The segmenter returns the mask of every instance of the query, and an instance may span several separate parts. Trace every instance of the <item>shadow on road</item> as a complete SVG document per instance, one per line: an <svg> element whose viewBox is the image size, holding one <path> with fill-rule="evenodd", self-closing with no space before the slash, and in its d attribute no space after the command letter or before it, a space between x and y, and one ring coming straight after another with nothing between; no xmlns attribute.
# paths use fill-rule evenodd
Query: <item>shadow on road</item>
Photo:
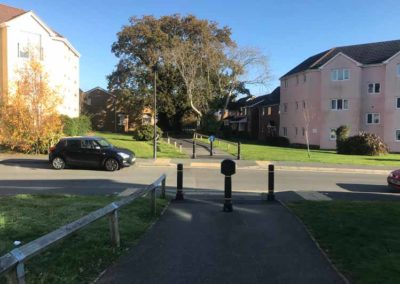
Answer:
<svg viewBox="0 0 400 284"><path fill-rule="evenodd" d="M353 192L358 192L363 193L361 192L367 193L371 192L371 193L375 192L376 193L387 193L391 192L390 187L389 187L386 185L378 185L360 184L338 183L336 185L346 190Z"/></svg>
<svg viewBox="0 0 400 284"><path fill-rule="evenodd" d="M42 159L8 159L0 161L0 165L2 165L14 167L21 167L35 169L50 169L51 167L50 162L49 164L48 160Z"/></svg>
<svg viewBox="0 0 400 284"><path fill-rule="evenodd" d="M117 194L128 188L141 188L147 185L142 184L118 182L106 179L78 179L74 180L68 179L64 179L60 180L4 180L0 181L0 195L31 194L62 194L85 195L104 195Z"/></svg>

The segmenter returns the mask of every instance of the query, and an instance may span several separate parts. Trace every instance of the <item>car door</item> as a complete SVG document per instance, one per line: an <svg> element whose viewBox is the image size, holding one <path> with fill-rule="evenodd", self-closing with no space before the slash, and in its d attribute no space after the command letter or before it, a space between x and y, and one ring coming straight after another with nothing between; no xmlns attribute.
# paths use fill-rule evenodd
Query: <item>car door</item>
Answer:
<svg viewBox="0 0 400 284"><path fill-rule="evenodd" d="M94 140L90 139L82 139L81 142L82 153L82 157L86 166L94 167L98 167L100 164L102 157L102 151L100 145L97 144Z"/></svg>
<svg viewBox="0 0 400 284"><path fill-rule="evenodd" d="M69 139L71 140L67 140L67 145L64 153L64 157L67 164L72 165L79 166L81 162L82 151L81 147L81 143L79 139Z"/></svg>

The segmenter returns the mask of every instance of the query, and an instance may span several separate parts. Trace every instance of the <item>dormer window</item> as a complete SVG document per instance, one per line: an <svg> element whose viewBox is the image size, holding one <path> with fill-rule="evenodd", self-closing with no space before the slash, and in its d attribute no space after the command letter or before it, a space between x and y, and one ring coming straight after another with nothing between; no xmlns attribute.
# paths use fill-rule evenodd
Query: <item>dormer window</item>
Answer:
<svg viewBox="0 0 400 284"><path fill-rule="evenodd" d="M332 69L331 72L331 80L334 81L338 81L349 80L350 76L350 74L349 69Z"/></svg>

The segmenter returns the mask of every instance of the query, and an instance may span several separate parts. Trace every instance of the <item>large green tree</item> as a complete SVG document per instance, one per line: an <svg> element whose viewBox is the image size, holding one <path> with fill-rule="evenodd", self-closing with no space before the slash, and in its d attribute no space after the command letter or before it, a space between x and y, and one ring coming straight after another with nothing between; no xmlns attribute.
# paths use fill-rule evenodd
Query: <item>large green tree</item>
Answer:
<svg viewBox="0 0 400 284"><path fill-rule="evenodd" d="M132 17L129 24L123 27L118 34L118 38L112 47L112 51L119 59L117 66L109 77L109 89L121 97L122 106L125 111L133 116L139 115L143 106L152 106L152 99L154 72L154 66L157 66L157 92L159 104L159 116L168 119L175 127L179 127L179 123L184 114L190 110L199 117L209 109L210 103L223 94L229 86L225 84L219 86L217 81L224 81L225 64L229 61L226 55L226 50L237 46L231 38L231 30L226 27L219 27L215 22L199 19L191 15L187 16L173 15L159 18L151 16L145 16L141 18Z"/></svg>

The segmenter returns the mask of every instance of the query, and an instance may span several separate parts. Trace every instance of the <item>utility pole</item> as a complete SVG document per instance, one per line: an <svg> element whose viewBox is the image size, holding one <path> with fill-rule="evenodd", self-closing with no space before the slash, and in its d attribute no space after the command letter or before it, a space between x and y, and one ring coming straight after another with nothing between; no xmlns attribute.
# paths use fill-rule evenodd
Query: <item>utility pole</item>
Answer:
<svg viewBox="0 0 400 284"><path fill-rule="evenodd" d="M153 107L154 123L154 129L153 148L153 159L157 159L157 127L156 123L157 115L157 104L156 97L157 79L157 63L153 66L154 78L154 103Z"/></svg>

